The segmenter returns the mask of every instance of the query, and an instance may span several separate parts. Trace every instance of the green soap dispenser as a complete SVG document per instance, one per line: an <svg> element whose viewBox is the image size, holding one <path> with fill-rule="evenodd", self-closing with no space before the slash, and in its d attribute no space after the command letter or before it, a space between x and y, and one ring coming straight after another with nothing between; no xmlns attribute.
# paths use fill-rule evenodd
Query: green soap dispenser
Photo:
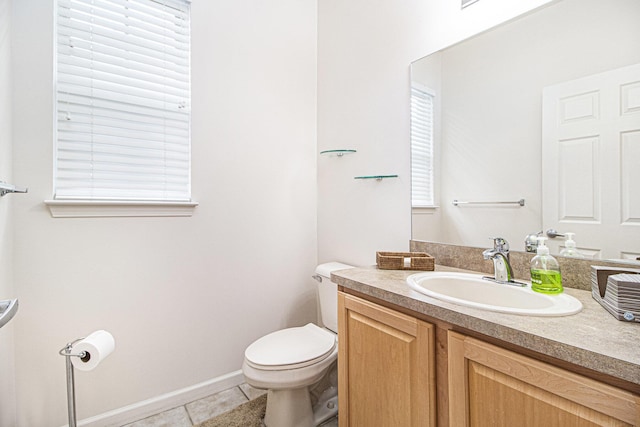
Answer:
<svg viewBox="0 0 640 427"><path fill-rule="evenodd" d="M558 294L563 292L562 281L559 264L556 259L549 254L549 249L545 244L546 237L538 237L537 255L531 261L530 269L532 286L531 287L534 291L547 294Z"/></svg>

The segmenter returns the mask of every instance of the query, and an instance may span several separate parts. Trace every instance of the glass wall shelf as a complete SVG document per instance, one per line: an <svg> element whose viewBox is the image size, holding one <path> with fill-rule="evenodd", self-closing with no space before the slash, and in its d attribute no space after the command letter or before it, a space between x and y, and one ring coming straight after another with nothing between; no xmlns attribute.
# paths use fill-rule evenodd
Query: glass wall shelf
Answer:
<svg viewBox="0 0 640 427"><path fill-rule="evenodd" d="M378 181L389 178L396 178L399 176L397 175L373 175L369 176L357 176L353 178L356 179L374 179Z"/></svg>
<svg viewBox="0 0 640 427"><path fill-rule="evenodd" d="M337 149L333 150L325 150L320 152L321 155L334 155L340 157L344 156L345 154L349 154L356 153L356 150L350 149Z"/></svg>

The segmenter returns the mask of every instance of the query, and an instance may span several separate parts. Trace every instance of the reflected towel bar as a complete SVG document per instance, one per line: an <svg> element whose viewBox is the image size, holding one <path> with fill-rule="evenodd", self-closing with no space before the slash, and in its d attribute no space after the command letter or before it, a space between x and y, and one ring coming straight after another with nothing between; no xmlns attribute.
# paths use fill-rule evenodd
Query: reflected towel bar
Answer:
<svg viewBox="0 0 640 427"><path fill-rule="evenodd" d="M485 201L465 201L453 200L453 204L454 206L458 206L464 204L486 205L495 204L503 204L514 205L516 204L520 206L525 206L525 199L521 199L517 201L491 201L493 202Z"/></svg>
<svg viewBox="0 0 640 427"><path fill-rule="evenodd" d="M373 175L371 176L357 176L353 178L356 179L360 179L365 180L374 179L378 181L389 178L398 178L398 175Z"/></svg>

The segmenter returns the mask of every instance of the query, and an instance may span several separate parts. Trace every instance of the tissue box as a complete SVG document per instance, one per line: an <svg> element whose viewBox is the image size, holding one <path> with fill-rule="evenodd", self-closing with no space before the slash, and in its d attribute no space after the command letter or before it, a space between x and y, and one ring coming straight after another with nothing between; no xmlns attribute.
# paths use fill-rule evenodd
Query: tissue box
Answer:
<svg viewBox="0 0 640 427"><path fill-rule="evenodd" d="M592 266L592 296L597 301L618 320L640 322L640 270L634 269L614 269L610 267L596 266Z"/></svg>
<svg viewBox="0 0 640 427"><path fill-rule="evenodd" d="M376 252L376 260L378 269L401 270L414 270L433 271L435 268L435 259L429 254L422 252Z"/></svg>

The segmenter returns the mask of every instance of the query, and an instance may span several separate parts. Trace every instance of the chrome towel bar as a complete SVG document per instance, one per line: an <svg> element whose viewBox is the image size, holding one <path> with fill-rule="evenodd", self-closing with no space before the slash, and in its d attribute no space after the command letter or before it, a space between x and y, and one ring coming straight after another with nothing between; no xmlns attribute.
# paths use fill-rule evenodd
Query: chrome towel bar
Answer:
<svg viewBox="0 0 640 427"><path fill-rule="evenodd" d="M481 205L502 204L514 205L516 204L520 206L525 206L525 199L521 199L517 201L460 201L456 199L457 200L453 200L453 205L456 206L467 204Z"/></svg>

